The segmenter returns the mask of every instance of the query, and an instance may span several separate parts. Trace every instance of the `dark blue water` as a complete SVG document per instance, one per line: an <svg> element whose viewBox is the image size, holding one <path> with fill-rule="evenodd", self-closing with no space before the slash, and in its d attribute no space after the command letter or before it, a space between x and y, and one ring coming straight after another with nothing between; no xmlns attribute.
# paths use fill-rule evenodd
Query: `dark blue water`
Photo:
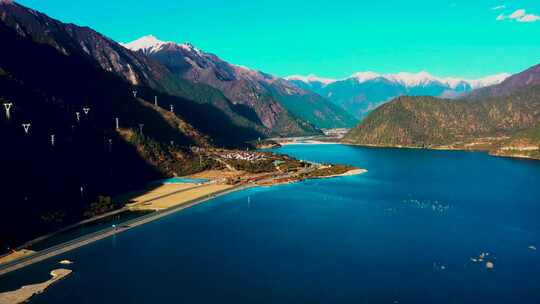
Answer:
<svg viewBox="0 0 540 304"><path fill-rule="evenodd" d="M528 246L540 247L540 162L490 157L481 153L359 148L335 145L289 146L278 151L311 161L348 163L370 169L368 174L243 191L222 197L69 253L0 278L0 289L4 290L47 279L49 271L59 266L56 262L65 258L74 260L74 274L33 299L34 303L363 303L540 303L540 254ZM482 252L491 253L483 262L472 262ZM486 261L494 262L494 270L486 269Z"/></svg>

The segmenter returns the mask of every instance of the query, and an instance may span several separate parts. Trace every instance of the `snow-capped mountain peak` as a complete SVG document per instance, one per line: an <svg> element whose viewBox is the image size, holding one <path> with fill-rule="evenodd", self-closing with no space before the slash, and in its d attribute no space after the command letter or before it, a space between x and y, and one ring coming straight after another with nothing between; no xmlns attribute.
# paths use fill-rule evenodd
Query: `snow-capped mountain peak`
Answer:
<svg viewBox="0 0 540 304"><path fill-rule="evenodd" d="M178 45L178 46L187 51L192 52L199 53L199 54L203 52L199 49L195 47L195 46L188 42L185 43L179 44Z"/></svg>
<svg viewBox="0 0 540 304"><path fill-rule="evenodd" d="M318 82L322 83L326 85L332 83L336 81L335 79L319 77L313 74L310 74L306 76L298 75L292 75L284 78L287 80L294 80L301 81L307 83L314 82Z"/></svg>
<svg viewBox="0 0 540 304"><path fill-rule="evenodd" d="M121 45L133 51L141 51L146 54L149 54L157 52L161 50L166 46L175 46L180 48L188 52L197 54L202 56L203 52L188 42L180 44L175 42L169 41L162 41L152 35L147 35L136 40L132 42L126 43L122 43Z"/></svg>
<svg viewBox="0 0 540 304"><path fill-rule="evenodd" d="M354 78L358 80L359 83L361 83L374 79L381 77L381 75L377 73L370 71L366 71L368 72L361 72L355 73L349 78Z"/></svg>
<svg viewBox="0 0 540 304"><path fill-rule="evenodd" d="M499 84L511 75L507 73L492 75L478 79L469 79L453 77L438 77L431 74L429 72L423 71L417 73L403 72L392 74L381 74L370 71L365 72L357 72L346 78L337 80L319 77L312 74L305 76L295 75L287 77L284 79L300 81L307 83L319 82L325 85L344 80L355 79L360 84L376 79L383 79L403 86L407 88L426 86L432 84L437 84L446 86L451 89L455 89L461 86L469 86L473 89Z"/></svg>
<svg viewBox="0 0 540 304"><path fill-rule="evenodd" d="M144 50L155 49L161 47L162 45L170 43L171 42L165 42L158 39L155 36L151 35L147 35L129 43L122 43L123 46L131 50L135 51Z"/></svg>
<svg viewBox="0 0 540 304"><path fill-rule="evenodd" d="M474 80L470 80L468 81L471 85L473 89L485 87L499 84L501 83L509 77L512 75L508 73L499 73L501 74L497 74L478 79Z"/></svg>
<svg viewBox="0 0 540 304"><path fill-rule="evenodd" d="M438 81L438 79L426 71L422 71L418 73L401 72L396 74L388 74L384 75L384 78L390 81L396 82L404 85L407 87L412 87L419 86L427 84L431 82Z"/></svg>

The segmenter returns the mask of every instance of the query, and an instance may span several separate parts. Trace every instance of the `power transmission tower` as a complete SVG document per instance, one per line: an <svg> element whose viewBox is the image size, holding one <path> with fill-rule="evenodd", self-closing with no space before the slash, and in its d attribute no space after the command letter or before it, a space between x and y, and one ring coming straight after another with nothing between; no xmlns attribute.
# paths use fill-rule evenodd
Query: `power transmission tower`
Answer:
<svg viewBox="0 0 540 304"><path fill-rule="evenodd" d="M6 113L6 116L9 121L10 117L10 113L11 115L10 111L13 105L13 103L3 103Z"/></svg>
<svg viewBox="0 0 540 304"><path fill-rule="evenodd" d="M26 135L30 134L29 133L30 127L31 127L31 123L23 123L22 126L24 129Z"/></svg>
<svg viewBox="0 0 540 304"><path fill-rule="evenodd" d="M139 124L139 130L141 135L143 135L143 130L144 124Z"/></svg>

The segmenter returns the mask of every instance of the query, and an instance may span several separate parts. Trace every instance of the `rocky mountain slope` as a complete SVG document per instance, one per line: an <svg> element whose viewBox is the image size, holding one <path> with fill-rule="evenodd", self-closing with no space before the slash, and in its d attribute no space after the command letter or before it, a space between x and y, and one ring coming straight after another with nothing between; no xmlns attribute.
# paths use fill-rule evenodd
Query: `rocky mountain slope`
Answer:
<svg viewBox="0 0 540 304"><path fill-rule="evenodd" d="M364 118L374 109L398 96L432 96L450 98L457 98L475 89L499 83L510 75L502 74L475 80L471 80L455 78L444 78L436 77L426 72L415 73L381 74L370 72L361 72L341 80L319 78L315 76L291 76L286 78L292 83L300 87L320 94L348 111L360 119Z"/></svg>
<svg viewBox="0 0 540 304"><path fill-rule="evenodd" d="M0 220L0 252L11 246L81 219L91 204L97 201L99 196L110 196L141 187L151 181L162 177L187 174L216 166L211 160L201 160L191 146L242 146L246 141L264 135L255 128L233 121L234 116L249 121L246 117L236 112L235 106L220 94L217 98L228 103L235 116L226 113L213 102L203 102L204 98L220 92L208 86L191 86L193 99L167 94L168 88L153 89L153 77L148 78L148 86L136 86L137 94L133 94L134 83L119 65L131 66L146 60L93 32L87 32L97 37L94 46L81 46L82 41L78 37L87 30L70 25L63 25L39 13L10 2L2 1L0 5L0 77L0 132L3 142L0 148L0 158L4 160L0 176L3 181ZM141 67L140 74L134 73L138 82L146 81L144 76L156 71ZM107 51L97 56L104 47L111 47L111 52ZM156 70L168 72L157 63ZM118 57L125 61L108 61ZM181 82L170 82L175 86ZM158 105L153 104L157 96ZM134 56L127 59L122 56Z"/></svg>
<svg viewBox="0 0 540 304"><path fill-rule="evenodd" d="M72 24L66 24L51 18L44 14L12 2L1 2L0 7L0 19L4 25L14 30L20 35L32 39L36 42L52 46L61 53L67 56L76 55L100 67L104 70L115 74L132 85L134 89L147 87L166 94L173 95L189 99L201 104L209 104L223 112L237 126L247 129L252 129L252 133L271 134L268 129L244 113L244 108L233 104L219 91L207 85L193 83L176 77L165 66L138 53L130 51L114 41L87 27L82 27Z"/></svg>
<svg viewBox="0 0 540 304"><path fill-rule="evenodd" d="M536 65L520 73L513 75L497 85L490 86L476 90L470 93L467 97L472 98L479 98L493 96L502 96L510 94L523 88L532 86L536 85L540 85L540 65Z"/></svg>
<svg viewBox="0 0 540 304"><path fill-rule="evenodd" d="M509 95L469 99L447 100L430 97L400 97L382 106L374 111L357 127L344 137L344 142L365 145L471 149L493 149L510 137L523 130L535 127L540 121L540 86L534 85L524 85ZM519 73L513 79L530 79ZM507 86L504 82L488 89L495 90L500 86Z"/></svg>
<svg viewBox="0 0 540 304"><path fill-rule="evenodd" d="M302 121L308 122L319 128L331 128L352 126L356 123L355 119L344 110L318 95L306 90L301 89L280 78L226 62L215 55L203 51L190 44L179 44L172 42L163 42L152 36L147 36L123 45L161 63L167 67L179 78L186 79L196 83L204 83L220 90L231 100L236 104L244 105L253 111L264 126L279 133L300 133L301 130L314 131Z"/></svg>

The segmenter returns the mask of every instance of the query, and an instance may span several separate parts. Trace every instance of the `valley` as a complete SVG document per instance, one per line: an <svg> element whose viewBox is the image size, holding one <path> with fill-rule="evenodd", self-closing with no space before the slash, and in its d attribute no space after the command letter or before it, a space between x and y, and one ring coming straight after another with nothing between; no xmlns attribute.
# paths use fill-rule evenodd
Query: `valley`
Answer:
<svg viewBox="0 0 540 304"><path fill-rule="evenodd" d="M356 121L343 111L318 95L292 86L284 80L232 65L188 45L164 44L167 53L176 58L176 62L162 61L160 55L136 49L132 50L89 28L61 22L32 9L11 1L0 1L0 36L7 47L0 48L0 100L3 109L0 118L0 129L6 144L0 151L2 159L7 161L0 175L5 182L4 199L7 203L0 217L0 253L9 252L27 241L63 228L101 213L123 208L124 204L110 199L123 193L143 188L152 181L168 177L189 175L207 170L222 170L223 164L210 155L199 152L205 149L237 149L256 148L253 142L273 136L302 136L324 134L319 127L352 126ZM26 187L25 180L39 181L34 187ZM188 70L176 69L175 64L183 65ZM195 74L206 74L207 78L195 78ZM194 60L199 60L192 67L185 64ZM228 72L228 77L213 77Z"/></svg>
<svg viewBox="0 0 540 304"><path fill-rule="evenodd" d="M509 303L518 298L524 303L539 303L538 274L540 151L540 67L535 39L540 16L516 3L485 7L477 3L363 2L332 3L233 1L156 1L149 3L70 1L0 0L0 150L2 190L0 200L0 303L373 303Z"/></svg>

